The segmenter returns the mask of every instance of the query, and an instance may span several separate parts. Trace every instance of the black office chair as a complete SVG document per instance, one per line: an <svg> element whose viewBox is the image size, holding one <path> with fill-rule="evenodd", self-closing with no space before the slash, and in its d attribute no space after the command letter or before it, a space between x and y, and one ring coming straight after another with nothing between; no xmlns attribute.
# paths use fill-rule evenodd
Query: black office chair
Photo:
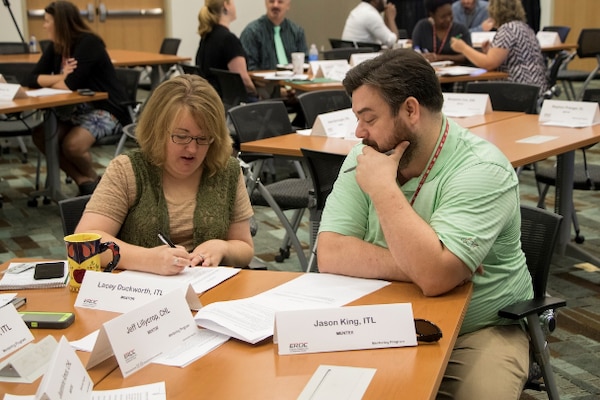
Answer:
<svg viewBox="0 0 600 400"><path fill-rule="evenodd" d="M546 26L541 30L545 31L554 32L558 33L560 39L562 43L565 43L571 28L567 26Z"/></svg>
<svg viewBox="0 0 600 400"><path fill-rule="evenodd" d="M21 54L26 54L30 52L28 43L18 42L0 42L0 54L4 55Z"/></svg>
<svg viewBox="0 0 600 400"><path fill-rule="evenodd" d="M356 48L365 47L374 49L373 51L381 51L381 45L377 43L360 42L344 40L340 39L333 38L329 38L330 46L331 44L332 49L341 48Z"/></svg>
<svg viewBox="0 0 600 400"><path fill-rule="evenodd" d="M334 183L338 176L342 165L345 159L344 155L321 152L302 148L301 150L313 183L313 188L310 193L311 199L309 208L310 216L311 251L306 272L317 271L317 236L322 213L324 209L327 197L331 193Z"/></svg>
<svg viewBox="0 0 600 400"><path fill-rule="evenodd" d="M74 233L76 227L80 220L91 195L87 195L83 196L79 196L58 201L59 210L60 212L64 236L66 236Z"/></svg>
<svg viewBox="0 0 600 400"><path fill-rule="evenodd" d="M182 39L176 38L164 38L161 44L159 51L160 54L171 55L176 55ZM161 64L157 70L160 76L155 78L159 81L167 80L176 69L178 64ZM151 90L152 75L153 71L151 67L146 67L143 71L139 85L140 88L146 90ZM150 83L145 81L150 80Z"/></svg>
<svg viewBox="0 0 600 400"><path fill-rule="evenodd" d="M121 153L128 138L135 140L135 125L139 116L141 106L141 102L137 100L138 87L142 71L137 69L125 68L115 68L118 80L122 83L127 95L127 100L121 105L126 106L131 118L132 123L124 126L118 135L109 136L100 143L97 144L111 144L118 140L115 152L115 157Z"/></svg>
<svg viewBox="0 0 600 400"><path fill-rule="evenodd" d="M329 50L325 50L321 52L321 54L325 60L333 60L344 59L349 61L352 55L358 53L371 53L376 52L375 47L360 47L356 48L352 47L345 47L341 48L336 48Z"/></svg>
<svg viewBox="0 0 600 400"><path fill-rule="evenodd" d="M552 332L556 327L555 309L566 306L565 300L548 296L546 290L551 261L562 217L558 215L539 208L521 205L521 237L522 249L525 254L527 264L532 280L534 291L534 299L520 302L504 308L498 312L499 316L517 321L525 319L528 333L530 337L530 352L532 357L530 364L530 374L524 389L545 390L550 400L559 399L558 391L550 362L545 332ZM542 376L543 382L539 381Z"/></svg>
<svg viewBox="0 0 600 400"><path fill-rule="evenodd" d="M593 191L600 190L600 165L587 163L587 151L591 146L580 149L582 153L582 162L576 162L574 166L573 185L573 190L584 190ZM535 176L538 187L538 207L545 208L545 199L551 186L556 186L557 167L556 164L551 165L538 163L535 169ZM575 208L572 208L572 221L575 232L575 242L580 244L584 242L585 238L580 232L580 228ZM583 95L583 101L587 101L600 103L600 89L587 89Z"/></svg>
<svg viewBox="0 0 600 400"><path fill-rule="evenodd" d="M591 71L575 70L563 69L559 71L557 79L562 82L568 99L581 100L585 91L592 80L600 78L600 28L595 28L591 29L582 29L577 41L578 47L575 54L581 59L588 58L595 58L597 62L595 68ZM580 93L576 93L572 82L583 82ZM572 59L572 58L565 61L565 67Z"/></svg>
<svg viewBox="0 0 600 400"><path fill-rule="evenodd" d="M248 102L248 94L240 74L232 71L214 68L210 68L210 70L217 78L219 86L217 89L220 95L226 110L238 105Z"/></svg>
<svg viewBox="0 0 600 400"><path fill-rule="evenodd" d="M343 90L321 90L317 91L305 92L298 95L297 98L305 118L307 128L312 127L318 115L324 113L350 108L352 107L352 102L350 96Z"/></svg>
<svg viewBox="0 0 600 400"><path fill-rule="evenodd" d="M548 85L549 89L543 94L543 99L551 99L560 96L561 92L560 88L557 84L558 74L561 69L563 65L570 56L568 52L564 51L560 51L555 54L549 63L549 66L547 72L547 77Z"/></svg>
<svg viewBox="0 0 600 400"><path fill-rule="evenodd" d="M468 93L485 93L489 94L492 107L494 111L516 111L525 112L531 114L538 114L538 102L540 95L540 89L538 86L512 82L501 81L499 82L468 82L465 91Z"/></svg>
<svg viewBox="0 0 600 400"><path fill-rule="evenodd" d="M290 255L290 243L296 252L301 266L306 270L308 263L301 244L296 234L302 218L304 211L309 206L309 190L313 187L310 179L306 178L301 168L298 168L299 178L288 178L265 185L260 178L264 161L261 159L256 161L252 167L245 169L246 182L252 205L269 207L274 211L286 232L279 255L275 257L276 261L281 262ZM286 108L282 101L262 101L252 103L242 104L229 109L228 113L241 143L287 134L293 132ZM284 213L285 210L295 210L290 220ZM244 159L244 152L240 152L240 159Z"/></svg>
<svg viewBox="0 0 600 400"><path fill-rule="evenodd" d="M188 64L183 63L179 63L178 66L184 74L197 75L201 76L200 66Z"/></svg>

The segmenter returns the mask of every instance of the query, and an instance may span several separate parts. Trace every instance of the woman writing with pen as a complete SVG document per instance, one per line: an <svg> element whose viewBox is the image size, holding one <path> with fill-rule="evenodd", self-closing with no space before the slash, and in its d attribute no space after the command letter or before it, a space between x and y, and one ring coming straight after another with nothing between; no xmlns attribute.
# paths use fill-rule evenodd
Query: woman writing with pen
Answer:
<svg viewBox="0 0 600 400"><path fill-rule="evenodd" d="M103 241L113 241L119 245L121 257L118 268L146 271L163 275L177 274L188 266L208 266L227 265L243 267L250 263L254 252L249 221L253 214L238 160L230 156L232 143L226 123L223 105L214 88L203 78L193 75L182 75L165 81L155 89L142 114L136 130L136 135L140 148L125 153L112 160L85 210L76 232L95 232L101 234Z"/></svg>
<svg viewBox="0 0 600 400"><path fill-rule="evenodd" d="M424 0L424 5L429 17L421 20L416 24L412 34L413 48L420 49L426 59L431 62L444 61L451 61L456 64L466 64L468 58L452 49L450 45L451 38L456 37L462 38L465 42L471 44L470 34L468 28L462 24L453 22L452 6L453 0Z"/></svg>

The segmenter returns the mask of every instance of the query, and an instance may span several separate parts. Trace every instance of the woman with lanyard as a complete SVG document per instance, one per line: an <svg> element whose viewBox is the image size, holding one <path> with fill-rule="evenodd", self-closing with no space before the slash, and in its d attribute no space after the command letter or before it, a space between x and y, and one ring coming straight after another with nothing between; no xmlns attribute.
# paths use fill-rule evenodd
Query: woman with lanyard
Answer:
<svg viewBox="0 0 600 400"><path fill-rule="evenodd" d="M456 37L463 39L466 43L471 43L470 33L467 27L461 24L453 22L452 6L453 0L424 0L424 5L429 17L419 21L415 27L412 34L413 48L416 50L420 49L426 59L431 62L444 61L451 61L456 64L463 64L467 62L466 58L463 54L455 52L450 46L451 38Z"/></svg>

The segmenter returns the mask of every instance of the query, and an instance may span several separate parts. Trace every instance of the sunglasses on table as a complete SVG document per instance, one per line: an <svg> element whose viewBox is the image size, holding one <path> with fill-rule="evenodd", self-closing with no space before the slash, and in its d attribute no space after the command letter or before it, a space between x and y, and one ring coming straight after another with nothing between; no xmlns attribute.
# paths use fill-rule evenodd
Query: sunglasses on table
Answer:
<svg viewBox="0 0 600 400"><path fill-rule="evenodd" d="M442 336L442 332L440 328L436 325L428 320L422 319L416 319L414 320L417 339L418 342L430 343L439 341Z"/></svg>

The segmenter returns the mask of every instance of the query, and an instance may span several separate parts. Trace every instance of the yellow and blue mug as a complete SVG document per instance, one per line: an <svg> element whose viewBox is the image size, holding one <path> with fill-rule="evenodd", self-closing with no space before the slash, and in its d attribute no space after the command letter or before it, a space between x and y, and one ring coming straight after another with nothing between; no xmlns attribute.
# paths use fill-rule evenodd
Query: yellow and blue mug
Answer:
<svg viewBox="0 0 600 400"><path fill-rule="evenodd" d="M107 250L111 250L113 258L111 262L106 266L105 272L111 272L117 265L120 258L119 248L117 244L113 242L101 242L101 235L94 233L76 233L65 237L64 240L66 245L67 257L69 269L69 287L71 291L78 292L85 274L86 270L97 271L102 271L101 264L100 254Z"/></svg>

